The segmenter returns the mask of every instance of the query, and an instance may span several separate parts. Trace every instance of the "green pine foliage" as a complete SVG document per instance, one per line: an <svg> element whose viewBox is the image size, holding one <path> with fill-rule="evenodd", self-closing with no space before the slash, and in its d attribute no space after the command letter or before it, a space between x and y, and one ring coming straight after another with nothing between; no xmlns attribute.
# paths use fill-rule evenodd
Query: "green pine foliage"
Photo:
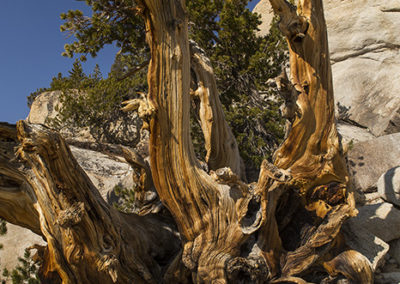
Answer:
<svg viewBox="0 0 400 284"><path fill-rule="evenodd" d="M14 284L41 284L38 276L39 264L33 260L29 249L25 249L24 258L19 257L18 259L19 263L11 272L7 269L3 269L2 275L6 279L1 279L1 283L10 283L10 280Z"/></svg>
<svg viewBox="0 0 400 284"><path fill-rule="evenodd" d="M119 185L114 186L114 191L118 198L118 202L114 202L113 206L118 210L125 213L130 213L134 212L134 205L135 199L134 190L127 188L125 188Z"/></svg>
<svg viewBox="0 0 400 284"><path fill-rule="evenodd" d="M267 80L276 76L280 73L282 66L287 60L286 44L278 29L275 21L268 36L260 37L255 34L260 23L259 16L246 9L249 0L188 0L186 4L189 17L189 36L199 44L210 58L213 65L221 100L225 109L226 117L238 141L240 150L250 171L256 171L263 159L271 159L271 154L283 139L283 122L278 113L279 101L268 99L268 95L276 97L266 84ZM59 118L54 125L71 124L89 127L99 137L107 137L109 142L119 141L113 138L106 123L120 115L125 119L119 110L121 101L134 98L137 92L147 92L145 69L129 76L129 71L149 60L149 50L145 42L145 30L144 25L133 0L84 0L92 9L92 15L88 17L80 11L69 11L60 16L65 22L60 29L75 37L75 42L65 45L64 55L72 57L76 54L82 54L81 60L85 60L86 55L96 56L98 52L104 45L115 43L120 49L108 78L102 78L98 70L87 76L82 72L80 64L76 61L68 77L64 77L60 74L51 82L50 90L64 90L63 103ZM193 102L191 123L192 127L191 133L195 148L200 158L204 156L204 140L195 112L197 103ZM29 105L38 92L34 92L28 99ZM268 94L262 98L257 91ZM258 174L249 172L250 177Z"/></svg>
<svg viewBox="0 0 400 284"><path fill-rule="evenodd" d="M88 127L91 133L96 140L111 143L130 145L137 142L139 138L139 133L133 132L130 125L132 115L121 111L121 103L125 100L133 98L138 96L137 92L145 91L147 87L146 76L145 70L140 71L136 76L121 79L130 67L127 63L133 64L132 55L118 55L113 65L108 78L103 78L98 65L96 65L92 74L86 75L83 71L80 60L75 61L69 74L65 77L60 73L51 80L50 87L42 90L49 91L53 91L57 90L61 91L60 101L62 106L59 110L59 116L46 122L55 129L60 129L66 126L70 126L82 128ZM115 135L122 132L133 135L119 136ZM139 121L135 128L139 129L141 125ZM29 96L32 97L38 93L36 92Z"/></svg>
<svg viewBox="0 0 400 284"><path fill-rule="evenodd" d="M6 221L0 218L0 236L5 235L7 232L7 225ZM0 249L4 248L3 247L3 244L0 244Z"/></svg>
<svg viewBox="0 0 400 284"><path fill-rule="evenodd" d="M61 19L66 21L60 28L60 30L74 36L77 40L72 43L64 46L65 51L63 55L71 57L75 54L83 54L81 59L85 60L86 55L89 54L95 58L98 52L104 45L114 43L121 48L121 53L140 54L142 49L146 47L145 39L144 24L141 18L138 14L133 0L85 0L86 4L92 8L92 13L91 17L84 16L81 10L70 10L66 13L61 14Z"/></svg>
<svg viewBox="0 0 400 284"><path fill-rule="evenodd" d="M19 264L10 272L8 269L4 268L2 273L2 277L0 277L0 282L5 284L10 282L14 284L40 284L40 282L37 273L39 268L38 264L34 262L31 256L30 250L26 249L23 258L18 258ZM5 235L7 232L7 226L6 220L0 219L0 235ZM0 244L0 249L4 247ZM1 278L4 277L4 279Z"/></svg>
<svg viewBox="0 0 400 284"><path fill-rule="evenodd" d="M3 235L4 235L8 232L7 231L6 221L2 219L0 219L0 236Z"/></svg>

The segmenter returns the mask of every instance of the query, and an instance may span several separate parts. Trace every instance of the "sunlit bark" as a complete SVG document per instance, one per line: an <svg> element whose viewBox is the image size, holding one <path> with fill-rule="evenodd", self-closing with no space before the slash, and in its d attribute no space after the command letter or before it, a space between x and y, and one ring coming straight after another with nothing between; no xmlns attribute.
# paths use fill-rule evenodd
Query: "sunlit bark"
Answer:
<svg viewBox="0 0 400 284"><path fill-rule="evenodd" d="M161 266L155 259L162 262L174 256L178 248L174 234L166 228L164 221L154 216L142 218L133 214L122 214L106 204L87 176L74 159L68 147L59 135L42 126L28 124L22 121L17 124L17 130L14 137L18 137L19 143L17 153L20 166L9 171L3 171L7 166L16 163L11 159L1 159L2 178L10 180L16 176L22 181L19 190L22 196L30 195L33 203L20 210L1 211L1 217L10 222L29 228L42 235L47 242L41 272L42 280L46 283L92 283L94 279L103 283L158 283L161 278ZM23 203L27 198L6 195L1 191L1 200L8 198L2 205L8 202ZM20 223L20 218L26 221L33 220L28 224ZM2 130L1 136L4 140L6 136ZM166 242L170 243L169 247L162 246Z"/></svg>
<svg viewBox="0 0 400 284"><path fill-rule="evenodd" d="M207 153L205 158L210 170L216 170L224 167L228 167L243 180L246 180L244 164L240 156L238 146L235 138L225 118L219 96L216 81L210 61L205 54L195 42L190 41L191 63L191 68L194 72L195 78L196 90L192 93L200 99L200 105L199 114L201 125L205 140L205 146Z"/></svg>

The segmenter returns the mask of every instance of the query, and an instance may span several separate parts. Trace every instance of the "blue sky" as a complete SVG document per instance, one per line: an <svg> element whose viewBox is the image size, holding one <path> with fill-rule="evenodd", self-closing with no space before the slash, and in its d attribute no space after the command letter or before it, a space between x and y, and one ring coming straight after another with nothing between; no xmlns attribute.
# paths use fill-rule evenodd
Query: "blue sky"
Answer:
<svg viewBox="0 0 400 284"><path fill-rule="evenodd" d="M32 92L41 87L48 87L52 77L61 72L65 75L71 68L74 59L66 58L61 56L64 44L70 41L65 34L61 33L59 28L62 23L60 19L60 14L70 9L78 9L83 10L85 14L90 14L90 9L82 2L74 0L1 0L0 21L0 121L14 123L18 120L26 118L29 112L25 98ZM95 64L99 63L102 74L107 76L117 50L113 45L104 49L94 60L89 57L83 66L86 73L92 72ZM253 0L249 7L253 7L257 0Z"/></svg>

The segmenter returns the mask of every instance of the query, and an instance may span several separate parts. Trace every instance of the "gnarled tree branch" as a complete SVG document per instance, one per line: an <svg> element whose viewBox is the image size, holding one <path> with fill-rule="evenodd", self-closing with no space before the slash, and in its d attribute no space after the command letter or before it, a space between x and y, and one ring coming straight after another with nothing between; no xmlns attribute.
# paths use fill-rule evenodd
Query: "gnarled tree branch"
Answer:
<svg viewBox="0 0 400 284"><path fill-rule="evenodd" d="M202 130L205 138L205 147L207 152L206 159L209 169L214 170L225 167L229 167L234 173L242 178L242 180L246 180L244 164L240 156L238 146L235 138L226 120L223 112L222 105L219 99L216 82L211 63L205 53L194 41L190 41L191 63L191 68L194 72L195 76L194 80L198 88L194 92L195 96L199 97L200 101L200 108L199 113Z"/></svg>
<svg viewBox="0 0 400 284"><path fill-rule="evenodd" d="M161 200L171 213L178 225L184 245L182 260L185 265L195 273L195 281L219 281L228 279L227 271L236 271L234 268L240 256L240 247L247 239L262 223L262 216L254 218L260 210L259 201L245 184L228 168L218 169L210 176L201 169L196 160L190 140L189 129L190 75L190 54L187 33L187 17L184 6L184 1L150 1L142 1L144 18L148 32L148 41L151 52L151 60L148 73L149 89L148 99L155 111L150 123L150 163L154 183ZM206 79L206 74L201 74L201 80Z"/></svg>
<svg viewBox="0 0 400 284"><path fill-rule="evenodd" d="M166 227L166 222L156 216L140 217L136 215L120 213L106 204L95 187L73 157L68 147L60 135L40 125L31 125L21 120L17 125L17 136L20 142L17 153L25 168L17 173L22 176L29 185L35 199L34 212L40 229L39 233L43 235L48 244L44 254L45 260L41 271L43 280L53 283L90 283L94 278L105 283L128 283L132 281L139 283L158 283L162 276L161 268L167 263L169 258L173 257L179 248L176 237L172 230ZM16 176L15 172L0 172L8 178ZM31 210L27 206L22 216L29 214ZM14 201L19 202L24 199L19 198ZM18 224L28 228L26 224ZM164 244L169 243L169 248Z"/></svg>
<svg viewBox="0 0 400 284"><path fill-rule="evenodd" d="M23 164L17 160L15 156L15 149L18 145L16 126L5 123L0 123L0 205L0 216L7 221L16 225L22 226L27 228L40 235L41 233L38 214L34 207L36 200L33 190L23 174Z"/></svg>

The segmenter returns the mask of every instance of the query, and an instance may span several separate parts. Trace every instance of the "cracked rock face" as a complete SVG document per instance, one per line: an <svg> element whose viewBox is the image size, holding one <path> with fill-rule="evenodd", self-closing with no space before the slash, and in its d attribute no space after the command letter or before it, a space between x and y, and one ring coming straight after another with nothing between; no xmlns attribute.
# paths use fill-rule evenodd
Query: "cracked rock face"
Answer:
<svg viewBox="0 0 400 284"><path fill-rule="evenodd" d="M347 111L349 119L367 128L376 136L393 133L400 131L400 80L400 39L398 32L400 25L400 2L396 0L356 0L350 1L324 0L325 13L328 29L329 44L333 75L333 82L336 101Z"/></svg>

